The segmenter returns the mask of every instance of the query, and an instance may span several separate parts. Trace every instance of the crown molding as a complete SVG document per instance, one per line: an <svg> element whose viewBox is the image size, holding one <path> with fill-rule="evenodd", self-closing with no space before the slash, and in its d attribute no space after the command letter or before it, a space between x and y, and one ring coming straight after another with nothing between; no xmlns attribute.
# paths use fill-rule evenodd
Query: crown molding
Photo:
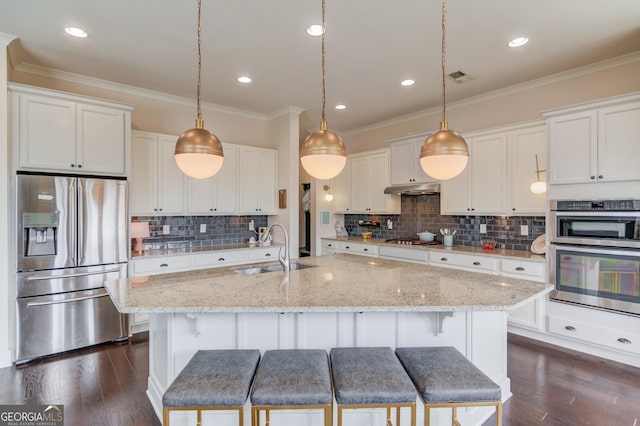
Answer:
<svg viewBox="0 0 640 426"><path fill-rule="evenodd" d="M524 83L514 85L457 101L446 104L447 110L451 110L506 96L571 79L597 72L633 63L640 61L640 50L632 53L614 58L591 64L532 80ZM419 119L435 113L441 112L443 106L439 106L412 113L369 125L347 131L343 133L346 136L363 132L376 130L382 128L416 119Z"/></svg>
<svg viewBox="0 0 640 426"><path fill-rule="evenodd" d="M192 99L137 87L118 83L102 79L95 78L39 66L23 63L14 68L15 70L35 75L56 79L103 89L110 90L151 99L189 106L193 106L196 100ZM268 120L267 115L222 105L202 101L201 105L203 109L260 120Z"/></svg>
<svg viewBox="0 0 640 426"><path fill-rule="evenodd" d="M299 116L301 114L306 110L305 108L289 105L275 111L267 115L267 119L271 120L287 114L294 114Z"/></svg>

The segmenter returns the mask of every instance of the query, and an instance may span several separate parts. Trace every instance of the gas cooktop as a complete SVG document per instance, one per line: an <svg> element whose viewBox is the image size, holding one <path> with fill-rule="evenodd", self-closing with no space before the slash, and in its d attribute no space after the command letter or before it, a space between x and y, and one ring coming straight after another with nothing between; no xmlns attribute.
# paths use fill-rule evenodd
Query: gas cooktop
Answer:
<svg viewBox="0 0 640 426"><path fill-rule="evenodd" d="M418 239L408 237L406 238L400 238L386 239L385 242L403 245L439 245L443 243L437 240L429 241L425 241Z"/></svg>

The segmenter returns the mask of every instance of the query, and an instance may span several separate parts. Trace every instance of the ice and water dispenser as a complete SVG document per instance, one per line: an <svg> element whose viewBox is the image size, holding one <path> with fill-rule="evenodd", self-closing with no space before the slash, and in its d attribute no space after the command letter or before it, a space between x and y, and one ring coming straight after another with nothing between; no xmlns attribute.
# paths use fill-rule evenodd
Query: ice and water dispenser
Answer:
<svg viewBox="0 0 640 426"><path fill-rule="evenodd" d="M24 257L39 256L56 255L56 241L58 225L58 214L54 212L45 213L37 212L23 212L23 241L25 249Z"/></svg>

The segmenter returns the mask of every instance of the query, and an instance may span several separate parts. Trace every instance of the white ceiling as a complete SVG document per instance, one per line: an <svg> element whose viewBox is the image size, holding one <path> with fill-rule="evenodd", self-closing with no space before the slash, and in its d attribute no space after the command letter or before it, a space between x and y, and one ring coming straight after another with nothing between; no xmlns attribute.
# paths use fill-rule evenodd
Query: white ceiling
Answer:
<svg viewBox="0 0 640 426"><path fill-rule="evenodd" d="M196 0L120 0L98 1L76 0L0 0L0 32L19 37L17 49L12 49L12 66L35 65L195 99L196 83ZM458 100L640 50L640 0L449 0L447 4L447 73L461 69L471 77L467 83L447 82L447 102ZM440 105L441 99L440 67L441 3L437 0L326 0L327 116L331 130L346 131ZM202 0L203 101L269 115L291 105L304 108L302 127L313 130L319 125L321 101L321 40L305 34L307 25L321 22L321 0ZM74 39L64 34L63 27L70 25L80 26L91 34L87 39ZM516 50L506 47L509 40L517 36L528 36L530 43ZM243 72L254 78L250 85L237 84L236 77ZM405 77L417 81L411 88L398 85ZM347 110L333 110L335 103L346 103Z"/></svg>

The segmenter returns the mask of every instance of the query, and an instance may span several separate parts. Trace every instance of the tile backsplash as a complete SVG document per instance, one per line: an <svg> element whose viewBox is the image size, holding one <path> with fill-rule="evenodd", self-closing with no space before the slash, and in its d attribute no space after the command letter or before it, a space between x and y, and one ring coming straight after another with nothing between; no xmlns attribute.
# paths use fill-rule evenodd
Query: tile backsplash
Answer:
<svg viewBox="0 0 640 426"><path fill-rule="evenodd" d="M408 237L417 238L417 232L428 231L435 233L440 237L439 229L446 228L457 231L454 237L454 244L466 246L481 246L483 239L493 239L497 241L497 247L518 250L529 250L532 243L538 236L545 233L545 216L440 216L440 194L432 195L408 196L403 195L401 199L401 215L345 215L344 225L351 236L359 236L364 231L373 231L372 237L386 239ZM358 225L359 220L380 222L380 228L365 228ZM521 225L528 225L528 235L524 236L520 235ZM487 234L480 234L480 224L486 224ZM393 223L393 229L387 229L387 219L391 219Z"/></svg>
<svg viewBox="0 0 640 426"><path fill-rule="evenodd" d="M257 238L257 234L249 229L249 224L252 219L256 228L269 225L267 216L260 215L258 216L143 216L133 217L131 221L149 222L150 236L144 239L143 244L145 250L187 247L194 247L247 242L252 236ZM169 234L163 234L163 226L169 226ZM206 227L206 231L202 234L200 230L203 223Z"/></svg>

